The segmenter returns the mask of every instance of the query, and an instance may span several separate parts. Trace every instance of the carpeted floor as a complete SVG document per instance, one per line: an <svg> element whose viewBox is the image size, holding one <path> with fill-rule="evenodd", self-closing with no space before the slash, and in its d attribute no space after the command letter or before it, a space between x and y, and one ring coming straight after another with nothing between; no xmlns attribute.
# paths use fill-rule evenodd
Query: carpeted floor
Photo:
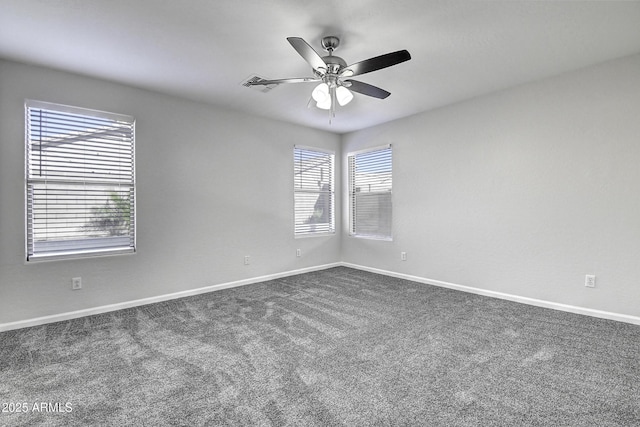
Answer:
<svg viewBox="0 0 640 427"><path fill-rule="evenodd" d="M0 334L0 426L136 425L141 426L182 425L330 426L335 425L503 426L640 426L640 327L519 304L340 267L152 305Z"/></svg>

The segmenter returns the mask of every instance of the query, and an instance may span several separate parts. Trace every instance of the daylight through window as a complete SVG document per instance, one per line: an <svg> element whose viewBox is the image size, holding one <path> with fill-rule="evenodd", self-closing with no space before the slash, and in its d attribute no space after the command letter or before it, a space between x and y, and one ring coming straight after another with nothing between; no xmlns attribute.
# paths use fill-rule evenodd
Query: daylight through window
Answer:
<svg viewBox="0 0 640 427"><path fill-rule="evenodd" d="M27 260L61 258L103 254L130 253L135 251L135 186L134 163L134 122L133 117L28 100L26 106L26 240Z"/></svg>
<svg viewBox="0 0 640 427"><path fill-rule="evenodd" d="M296 146L294 150L294 202L295 232L296 236L335 232L334 207L334 153Z"/></svg>
<svg viewBox="0 0 640 427"><path fill-rule="evenodd" d="M381 149L377 149L355 153L348 156L349 174L350 228L350 234L355 236L390 240L392 236L391 232L392 218L392 152L391 145Z"/></svg>

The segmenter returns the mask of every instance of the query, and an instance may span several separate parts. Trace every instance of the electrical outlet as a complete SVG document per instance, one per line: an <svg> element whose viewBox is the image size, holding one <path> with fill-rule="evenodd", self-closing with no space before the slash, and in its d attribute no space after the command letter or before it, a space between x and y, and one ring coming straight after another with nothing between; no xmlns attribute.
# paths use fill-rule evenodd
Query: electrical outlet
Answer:
<svg viewBox="0 0 640 427"><path fill-rule="evenodd" d="M596 284L596 276L594 275L586 275L585 278L585 287L594 288L595 288Z"/></svg>
<svg viewBox="0 0 640 427"><path fill-rule="evenodd" d="M301 249L297 249L296 252L296 257L301 257Z"/></svg>
<svg viewBox="0 0 640 427"><path fill-rule="evenodd" d="M405 252L401 252L401 259L402 261L406 261L407 259L407 253Z"/></svg>
<svg viewBox="0 0 640 427"><path fill-rule="evenodd" d="M247 255L245 256L244 257L244 265L249 265L250 263L250 257L251 256Z"/></svg>
<svg viewBox="0 0 640 427"><path fill-rule="evenodd" d="M81 277L74 277L76 278L72 278L72 290L78 290L82 289L82 281Z"/></svg>

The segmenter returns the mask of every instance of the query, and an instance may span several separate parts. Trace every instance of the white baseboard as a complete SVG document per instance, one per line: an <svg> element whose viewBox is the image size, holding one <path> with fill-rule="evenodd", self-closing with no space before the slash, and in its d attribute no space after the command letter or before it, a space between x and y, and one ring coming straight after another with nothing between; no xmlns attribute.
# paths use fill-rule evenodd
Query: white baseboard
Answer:
<svg viewBox="0 0 640 427"><path fill-rule="evenodd" d="M119 303L101 306L80 310L41 317L13 322L0 324L0 332L46 324L114 311L191 296L215 291L230 288L262 282L275 279L341 266L340 262L305 268L279 273L261 276L230 282L189 290Z"/></svg>
<svg viewBox="0 0 640 427"><path fill-rule="evenodd" d="M0 324L0 332L52 323L67 320L160 302L246 285L257 283L304 273L323 270L334 267L342 266L412 281L506 300L578 314L633 324L640 325L640 317L603 311L514 295L441 281L354 264L342 262L328 264L261 276L163 295L69 312L7 323Z"/></svg>
<svg viewBox="0 0 640 427"><path fill-rule="evenodd" d="M420 283L447 288L480 295L492 297L535 306L547 308L578 314L633 324L640 325L640 317L592 309L564 304L493 291L477 288L436 280L429 279L411 275L384 270L343 262L341 265L347 267L384 275L408 280Z"/></svg>

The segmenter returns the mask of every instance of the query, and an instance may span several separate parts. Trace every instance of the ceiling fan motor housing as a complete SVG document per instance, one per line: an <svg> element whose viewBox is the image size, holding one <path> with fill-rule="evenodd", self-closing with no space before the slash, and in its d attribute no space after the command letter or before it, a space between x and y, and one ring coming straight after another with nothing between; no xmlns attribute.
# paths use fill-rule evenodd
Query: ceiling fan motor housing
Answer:
<svg viewBox="0 0 640 427"><path fill-rule="evenodd" d="M340 57L330 55L322 57L322 60L326 63L328 68L327 72L329 73L338 74L341 69L347 66L346 62Z"/></svg>

